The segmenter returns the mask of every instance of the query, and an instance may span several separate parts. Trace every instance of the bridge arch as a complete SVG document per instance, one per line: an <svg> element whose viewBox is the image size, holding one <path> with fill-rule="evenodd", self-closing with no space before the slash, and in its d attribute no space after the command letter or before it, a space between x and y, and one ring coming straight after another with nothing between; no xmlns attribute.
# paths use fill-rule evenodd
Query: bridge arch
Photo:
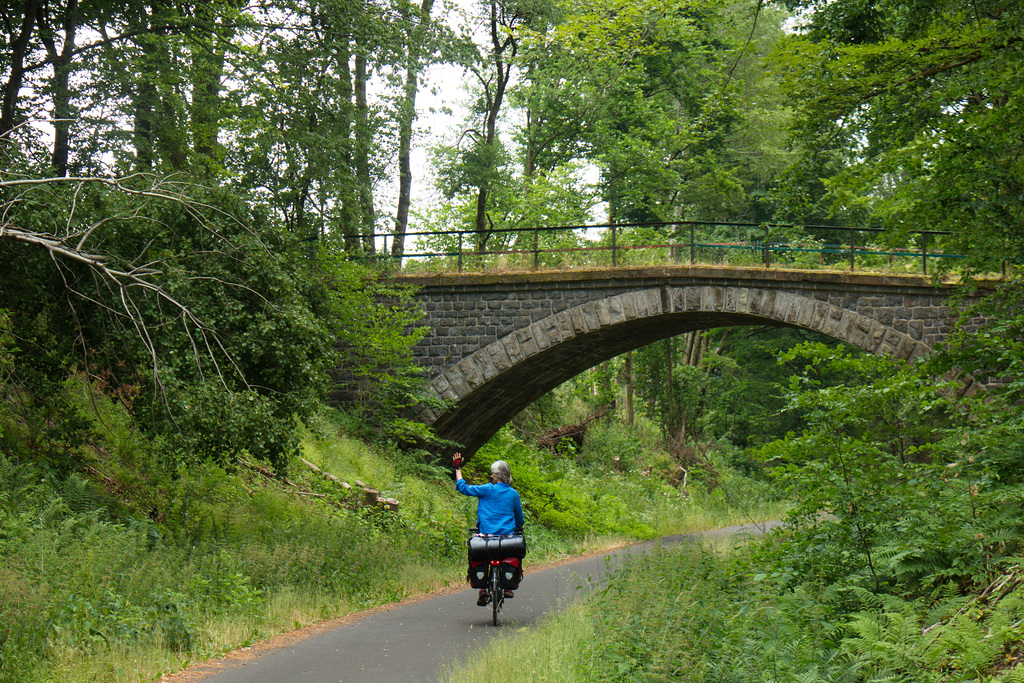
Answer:
<svg viewBox="0 0 1024 683"><path fill-rule="evenodd" d="M484 324L501 310L500 296L488 298L479 291L475 317L463 317L463 330L477 324L476 344L450 345L442 363L429 367L432 393L449 402L449 410L424 413L419 417L441 436L463 444L465 452L473 453L521 410L564 381L610 358L665 338L698 329L747 325L778 325L816 331L872 353L883 353L910 360L926 354L951 329L953 313L943 304L948 291L917 279L913 283L885 278L866 284L863 277L811 277L798 281L757 280L748 274L730 280L717 271L714 279L644 278L604 289L580 285L589 294L585 300L522 321L508 330ZM465 303L465 286L455 297ZM546 291L564 291L553 282Z"/></svg>

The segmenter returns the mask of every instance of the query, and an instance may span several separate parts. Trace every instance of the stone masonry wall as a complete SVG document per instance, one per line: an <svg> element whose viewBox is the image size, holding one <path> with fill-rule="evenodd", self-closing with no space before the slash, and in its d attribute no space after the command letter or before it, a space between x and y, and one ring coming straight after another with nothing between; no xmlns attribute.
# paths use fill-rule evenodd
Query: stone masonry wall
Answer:
<svg viewBox="0 0 1024 683"><path fill-rule="evenodd" d="M949 333L957 312L949 310L944 302L951 290L947 287L936 287L923 278L795 271L763 273L730 269L689 267L618 271L574 271L560 274L530 273L516 275L466 274L410 281L421 288L416 298L423 310L422 324L430 330L415 350L418 361L430 376L495 340L555 314L589 302L601 301L623 293L650 290L710 288L742 288L755 291L792 293L810 302L824 302L837 309L854 311L932 348Z"/></svg>

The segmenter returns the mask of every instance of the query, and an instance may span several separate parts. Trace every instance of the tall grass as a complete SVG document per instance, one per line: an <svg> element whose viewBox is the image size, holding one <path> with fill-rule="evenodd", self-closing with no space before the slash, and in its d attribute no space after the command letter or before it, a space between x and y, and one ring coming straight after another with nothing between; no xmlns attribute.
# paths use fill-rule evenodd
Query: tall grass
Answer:
<svg viewBox="0 0 1024 683"><path fill-rule="evenodd" d="M130 417L118 404L77 384L68 389L81 392L80 411L95 423L91 440L76 454L80 473L64 476L24 459L0 458L0 681L132 681L153 679L197 661L292 629L464 581L465 536L475 520L475 499L456 495L448 470L425 465L396 450L372 447L337 434L337 423L327 414L321 427L325 437L303 433L302 458L354 486L354 494L296 459L286 477L269 477L253 463L238 463L232 471L195 461L171 467L157 444L145 442L133 429ZM695 488L684 492L635 468L613 473L574 458L553 457L503 432L481 452L467 470L481 482L490 459L509 459L526 507L531 561L540 562L625 541L739 521L720 494ZM359 481L401 501L397 511L358 506Z"/></svg>
<svg viewBox="0 0 1024 683"><path fill-rule="evenodd" d="M510 675L525 683L556 681L618 682L761 683L766 681L783 683L936 683L952 681L1007 683L1024 681L1021 633L1024 598L1017 596L1022 579L1017 565L989 589L972 598L949 591L919 599L871 593L846 587L796 582L784 587L758 571L747 548L683 544L633 557L607 577L605 585L571 610L550 617L534 630L517 632L492 642L473 654L471 661L448 670L445 680L454 683L489 683Z"/></svg>

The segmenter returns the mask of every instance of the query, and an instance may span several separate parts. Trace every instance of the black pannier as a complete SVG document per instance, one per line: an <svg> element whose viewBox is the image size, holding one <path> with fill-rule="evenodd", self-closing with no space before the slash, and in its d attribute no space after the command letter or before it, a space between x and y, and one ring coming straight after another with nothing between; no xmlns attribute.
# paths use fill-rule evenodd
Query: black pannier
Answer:
<svg viewBox="0 0 1024 683"><path fill-rule="evenodd" d="M468 539L469 557L470 561L483 560L502 560L508 558L525 558L526 550L525 536L521 535L492 536L488 535L473 535Z"/></svg>
<svg viewBox="0 0 1024 683"><path fill-rule="evenodd" d="M499 577L502 588L506 590L514 590L518 588L523 574L520 564L519 558L509 558L508 561L502 561L499 566Z"/></svg>
<svg viewBox="0 0 1024 683"><path fill-rule="evenodd" d="M478 561L471 561L467 578L472 588L482 589L488 587L490 566L488 561L482 560Z"/></svg>

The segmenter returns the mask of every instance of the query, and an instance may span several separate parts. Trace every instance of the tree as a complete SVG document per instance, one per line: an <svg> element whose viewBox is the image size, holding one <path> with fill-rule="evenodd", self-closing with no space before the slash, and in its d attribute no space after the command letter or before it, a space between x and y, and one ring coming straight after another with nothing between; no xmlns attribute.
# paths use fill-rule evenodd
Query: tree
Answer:
<svg viewBox="0 0 1024 683"><path fill-rule="evenodd" d="M405 66L405 74L402 99L399 111L398 175L399 179L399 187L391 253L392 257L399 259L403 256L405 248L405 237L408 227L412 180L411 156L414 124L416 117L416 98L419 87L420 73L423 67L424 56L428 31L430 27L430 15L434 4L433 0L422 0L418 10L416 22L411 21L407 34L408 53ZM409 3L408 8L416 7Z"/></svg>
<svg viewBox="0 0 1024 683"><path fill-rule="evenodd" d="M0 248L8 265L0 281L17 345L15 374L37 406L58 405L60 384L75 368L116 386L130 388L135 413L152 432L166 435L178 447L177 454L229 461L243 449L281 466L295 447L294 418L308 418L326 388L326 370L334 337L325 274L315 277L313 262L297 270L293 243L289 246L270 226L253 224L237 197L216 190L196 198L196 186L136 176L109 180L91 178L33 179L0 182L7 196Z"/></svg>
<svg viewBox="0 0 1024 683"><path fill-rule="evenodd" d="M1022 17L1020 4L991 0L966 5L954 2L896 4L883 11L877 4L842 0L831 3L795 0L786 6L800 11L806 22L800 31L783 42L774 59L776 70L797 113L795 133L804 164L812 164L819 150L845 149L845 168L828 180L828 190L837 210L860 210L893 228L898 247L909 240L909 231L923 226L954 233L943 242L949 248L968 256L963 268L985 272L998 269L1001 261L1020 262L1023 170L1019 162L1023 145L1012 123L1024 91Z"/></svg>
<svg viewBox="0 0 1024 683"><path fill-rule="evenodd" d="M863 355L857 358L817 345L804 345L787 354L788 362L803 358L813 374L856 373L862 380L826 388L805 373L794 377L788 393L789 407L807 415L807 428L765 446L759 453L796 503L786 522L793 533L779 553L788 570L825 585L858 586L874 591L901 594L941 590L974 590L987 585L1020 548L1020 419L1002 401L980 400L957 401L953 387L938 387L926 364L914 366L888 357Z"/></svg>

